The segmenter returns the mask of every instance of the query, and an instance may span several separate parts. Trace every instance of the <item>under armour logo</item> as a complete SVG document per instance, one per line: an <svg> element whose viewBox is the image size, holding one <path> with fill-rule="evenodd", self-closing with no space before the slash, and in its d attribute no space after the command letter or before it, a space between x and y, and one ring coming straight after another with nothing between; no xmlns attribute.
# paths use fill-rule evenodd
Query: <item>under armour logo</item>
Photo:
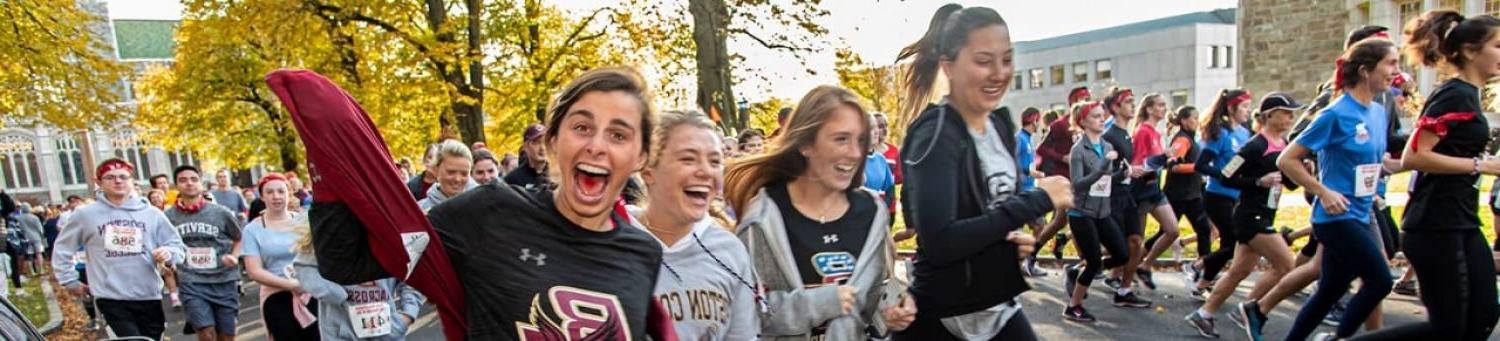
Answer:
<svg viewBox="0 0 1500 341"><path fill-rule="evenodd" d="M546 255L542 253L537 253L536 255L532 255L530 248L522 248L522 255L519 256L519 259L523 261L535 261L537 266L544 266L545 264Z"/></svg>
<svg viewBox="0 0 1500 341"><path fill-rule="evenodd" d="M839 240L838 235L834 234L830 234L822 236L823 242L824 244L828 244L837 243Z"/></svg>

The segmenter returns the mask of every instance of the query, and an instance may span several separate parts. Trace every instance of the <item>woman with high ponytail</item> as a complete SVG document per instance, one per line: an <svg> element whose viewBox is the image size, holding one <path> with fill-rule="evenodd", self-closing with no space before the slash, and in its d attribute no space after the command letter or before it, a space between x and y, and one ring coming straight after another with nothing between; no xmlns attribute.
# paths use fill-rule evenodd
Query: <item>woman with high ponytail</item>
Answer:
<svg viewBox="0 0 1500 341"><path fill-rule="evenodd" d="M1419 283L1419 295L1428 312L1429 321L1389 328L1368 336L1373 338L1412 339L1417 338L1479 340L1488 338L1500 316L1491 253L1482 234L1478 211L1479 193L1476 184L1482 175L1500 174L1500 160L1485 158L1485 147L1490 140L1489 129L1480 100L1483 85L1500 74L1500 20L1486 14L1467 18L1454 11L1433 11L1414 18L1405 28L1407 58L1429 67L1437 67L1453 75L1429 96L1402 158L1402 166L1417 171L1402 226L1405 233L1402 245Z"/></svg>
<svg viewBox="0 0 1500 341"><path fill-rule="evenodd" d="M1038 191L1020 191L1018 181L1021 170L1016 160L1015 124L1009 114L997 110L1014 74L1013 47L1006 22L993 9L947 4L936 11L924 36L902 50L897 59L912 61L905 75L907 99L901 114L908 126L901 164L906 183L901 194L907 224L916 230L919 238L910 293L917 303L917 318L906 330L895 333L896 340L1029 340L1037 338L1015 298L1028 289L1017 259L1031 252L1035 240L1020 228L1055 209L1065 210L1073 205L1068 182L1057 176L1038 180ZM929 104L939 70L947 77L949 93L936 103Z"/></svg>

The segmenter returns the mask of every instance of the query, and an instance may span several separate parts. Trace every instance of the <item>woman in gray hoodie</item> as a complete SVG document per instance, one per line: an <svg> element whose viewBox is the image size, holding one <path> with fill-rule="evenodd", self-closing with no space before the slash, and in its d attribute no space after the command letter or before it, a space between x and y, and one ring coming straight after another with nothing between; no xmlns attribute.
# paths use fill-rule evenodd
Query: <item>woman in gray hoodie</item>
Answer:
<svg viewBox="0 0 1500 341"><path fill-rule="evenodd" d="M731 168L726 174L726 199L741 215L736 234L746 244L770 308L761 310L761 339L794 339L861 340L888 335L888 330L902 330L915 319L916 309L910 298L889 301L889 306L881 306L893 256L888 239L889 215L883 203L873 194L861 189L865 154L870 143L869 116L860 106L858 97L844 88L821 86L808 93L800 102L789 123L767 153L746 157ZM904 287L890 283L897 296L906 296Z"/></svg>
<svg viewBox="0 0 1500 341"><path fill-rule="evenodd" d="M323 340L374 340L389 341L404 340L408 329L418 316L425 297L410 286L391 277L355 285L340 285L324 279L318 271L318 263L313 249L309 224L304 220L293 230L303 236L292 247L296 255L293 266L300 288L317 299L318 305L317 309L319 334Z"/></svg>
<svg viewBox="0 0 1500 341"><path fill-rule="evenodd" d="M1109 142L1103 140L1105 113L1098 102L1086 102L1074 105L1074 126L1084 134L1072 148L1070 170L1073 183L1075 207L1068 212L1079 251L1084 261L1081 271L1077 265L1068 267L1066 271L1064 291L1070 293L1070 301L1063 314L1066 319L1082 322L1092 322L1096 319L1081 307L1089 286L1099 271L1125 265L1128 260L1125 240L1119 228L1111 217L1111 195L1132 195L1128 193L1112 193L1111 178L1125 175L1129 165L1119 161L1119 156ZM1101 243L1112 257L1101 260L1100 249Z"/></svg>

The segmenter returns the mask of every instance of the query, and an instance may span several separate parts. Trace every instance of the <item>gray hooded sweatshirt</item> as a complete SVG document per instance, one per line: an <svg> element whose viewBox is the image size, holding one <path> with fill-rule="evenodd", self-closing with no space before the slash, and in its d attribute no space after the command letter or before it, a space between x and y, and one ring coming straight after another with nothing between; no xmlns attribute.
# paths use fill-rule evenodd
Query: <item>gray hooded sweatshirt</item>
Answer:
<svg viewBox="0 0 1500 341"><path fill-rule="evenodd" d="M434 184L428 189L426 198L423 199L418 202L420 209L425 212L451 198L440 191L441 184ZM480 186L470 178L462 191L454 196L456 196Z"/></svg>
<svg viewBox="0 0 1500 341"><path fill-rule="evenodd" d="M1074 194L1075 208L1072 210L1086 217L1099 219L1111 217L1111 195L1130 195L1130 193L1108 193L1111 189L1110 181L1100 181L1102 177L1120 171L1112 168L1111 162L1094 150L1087 136L1081 136L1072 149L1071 154L1070 172ZM1114 150L1113 146L1101 137L1098 141L1104 156ZM1122 174L1112 174L1116 178Z"/></svg>
<svg viewBox="0 0 1500 341"><path fill-rule="evenodd" d="M761 312L761 327L760 336L762 340L811 340L814 329L826 323L825 340L867 340L866 326L875 325L878 330L885 330L884 321L877 308L883 292L883 283L889 278L888 269L893 256L888 239L889 213L884 204L873 194L861 188L878 209L860 255L885 255L860 257L856 261L853 273L847 284L857 289L853 314L843 314L836 285L831 285L810 289L805 288L790 246L781 210L762 188L751 201L740 218L737 234L740 240L745 243L760 279L769 309Z"/></svg>
<svg viewBox="0 0 1500 341"><path fill-rule="evenodd" d="M358 285L340 285L327 280L320 275L315 256L308 254L298 254L293 264L301 288L319 301L317 313L319 329L322 340L404 340L408 327L402 319L402 314L415 320L419 315L420 309L426 298L410 286L393 278L386 278ZM384 303L390 325L389 333L375 337L359 338L350 311L353 306L370 303Z"/></svg>
<svg viewBox="0 0 1500 341"><path fill-rule="evenodd" d="M680 340L749 340L755 338L761 327L758 321L756 288L751 287L756 279L749 256L743 244L732 234L722 228L711 217L705 217L692 225L691 234L669 246L663 244L662 266L654 291L658 299L667 311ZM630 205L627 209L631 217L640 217L645 211L641 208ZM639 218L631 222L644 231L650 232Z"/></svg>
<svg viewBox="0 0 1500 341"><path fill-rule="evenodd" d="M75 252L81 248L86 250L90 292L93 296L106 299L135 301L160 300L163 285L151 252L158 248L165 248L171 256L167 264L176 265L185 260L185 246L176 230L161 210L149 205L146 199L133 194L120 205L113 204L100 192L96 202L80 208L73 213L55 242L52 264L55 277L61 285L71 287L79 284L79 275L73 265Z"/></svg>

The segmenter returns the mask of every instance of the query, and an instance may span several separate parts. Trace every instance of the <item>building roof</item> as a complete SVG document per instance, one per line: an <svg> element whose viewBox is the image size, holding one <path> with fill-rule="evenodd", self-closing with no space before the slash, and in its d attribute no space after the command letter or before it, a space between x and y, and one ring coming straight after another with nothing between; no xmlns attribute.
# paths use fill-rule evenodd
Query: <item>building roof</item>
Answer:
<svg viewBox="0 0 1500 341"><path fill-rule="evenodd" d="M1115 39L1142 34L1153 31L1187 25L1203 23L1214 24L1236 24L1236 8L1226 8L1209 11L1190 13L1138 22L1038 40L1021 42L1016 44L1016 52L1022 53L1046 50L1099 41Z"/></svg>
<svg viewBox="0 0 1500 341"><path fill-rule="evenodd" d="M174 35L180 21L170 20L155 20L115 19L113 23L117 51L120 59L124 60L135 59L171 59L176 45Z"/></svg>

